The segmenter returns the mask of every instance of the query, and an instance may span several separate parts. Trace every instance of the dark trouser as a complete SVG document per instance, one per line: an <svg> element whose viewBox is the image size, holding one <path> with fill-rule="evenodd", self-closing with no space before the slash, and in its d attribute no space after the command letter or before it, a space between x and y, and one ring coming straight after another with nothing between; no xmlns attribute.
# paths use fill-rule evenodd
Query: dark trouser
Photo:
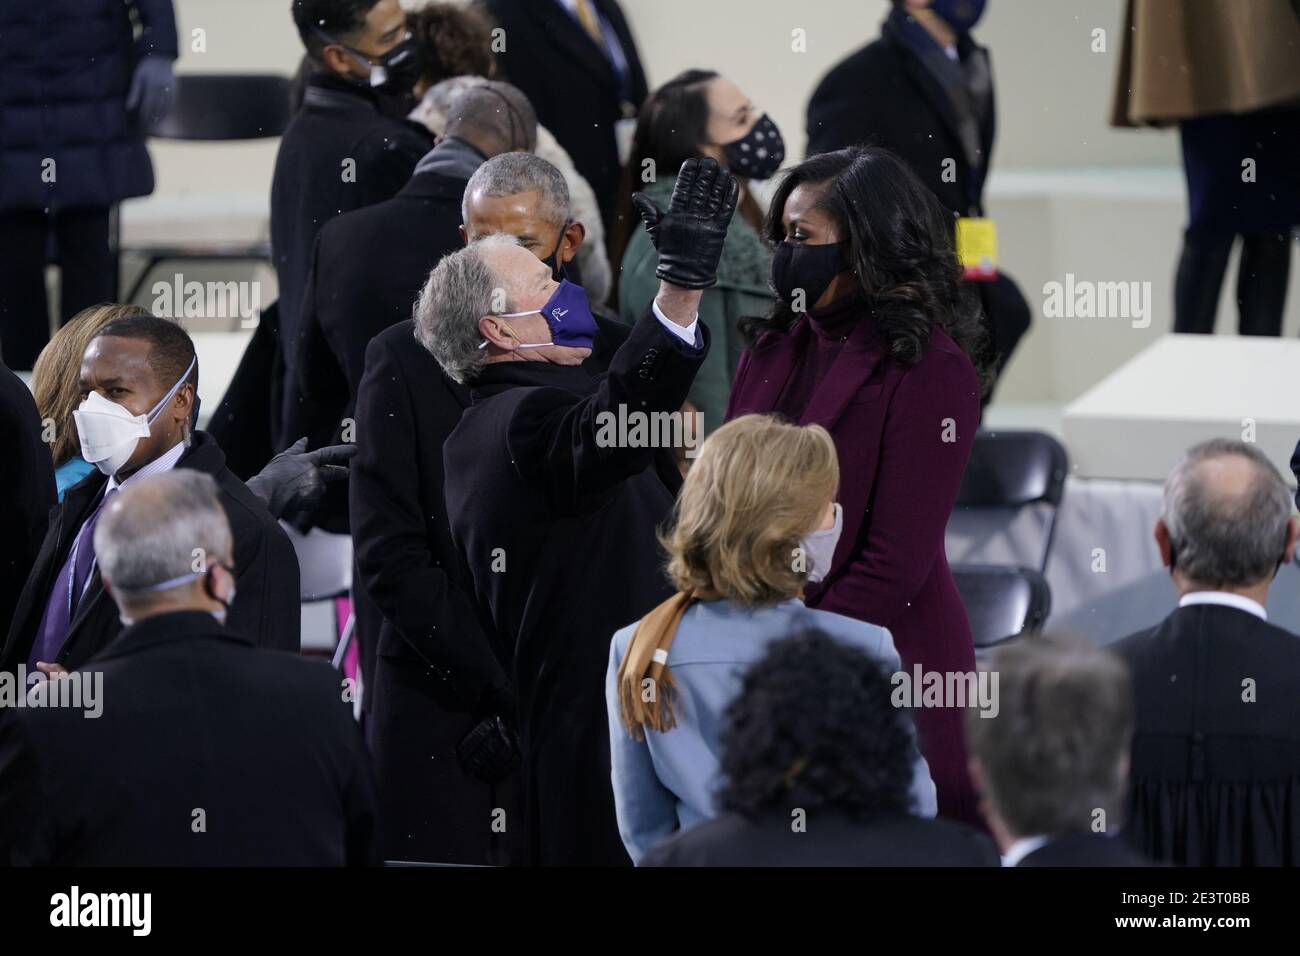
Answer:
<svg viewBox="0 0 1300 956"><path fill-rule="evenodd" d="M115 294L116 262L109 244L109 208L75 208L48 213L38 210L14 210L0 213L0 350L6 365L17 370L29 370L49 338L49 310L44 276L49 236L53 230L61 272L60 325L86 307L111 301Z"/></svg>
<svg viewBox="0 0 1300 956"><path fill-rule="evenodd" d="M1280 335L1290 264L1290 237L1285 234L1243 235L1237 279L1238 331L1243 335ZM1175 282L1175 333L1213 333L1220 290L1235 237L1230 235L1196 234L1189 232L1185 236Z"/></svg>

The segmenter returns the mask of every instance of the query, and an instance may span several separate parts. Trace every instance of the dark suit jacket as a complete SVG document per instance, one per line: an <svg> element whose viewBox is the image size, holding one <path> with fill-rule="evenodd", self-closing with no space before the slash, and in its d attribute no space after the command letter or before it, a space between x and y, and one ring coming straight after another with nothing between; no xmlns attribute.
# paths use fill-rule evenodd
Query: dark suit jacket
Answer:
<svg viewBox="0 0 1300 956"><path fill-rule="evenodd" d="M505 78L528 96L540 123L550 131L570 155L578 171L592 187L602 211L608 234L618 198L621 174L614 129L615 123L624 116L623 101L630 103L633 117L648 95L645 77L632 34L616 0L594 0L594 5L606 17L617 34L628 65L628 86L621 92L608 57L557 0L485 0L489 15L504 29L509 41L496 58Z"/></svg>
<svg viewBox="0 0 1300 956"><path fill-rule="evenodd" d="M1064 834L1055 837L1047 843L1025 856L1018 862L1017 867L1141 867L1152 865L1126 845L1121 838L1088 832Z"/></svg>
<svg viewBox="0 0 1300 956"><path fill-rule="evenodd" d="M382 804L385 858L468 863L498 862L516 848L494 839L482 822L508 797L509 787L491 788L464 775L453 757L456 745L487 712L515 710L509 675L511 648L494 640L469 593L469 583L452 540L444 497L443 445L471 400L468 387L452 382L414 337L413 321L407 318L377 335L369 344L356 407L358 453L350 467L350 516L358 568L359 597L374 603L383 614L369 695L373 707L372 742ZM600 332L587 366L595 373L607 367L613 350L627 338L628 328L622 323L597 318Z"/></svg>
<svg viewBox="0 0 1300 956"><path fill-rule="evenodd" d="M50 510L56 503L55 479L50 449L41 439L41 421L29 388L8 368L0 363L0 448L6 449L0 457L0 493L5 504L0 510L0 540L5 544L0 560L0 631L7 631L27 577L36 559L45 534Z"/></svg>
<svg viewBox="0 0 1300 956"><path fill-rule="evenodd" d="M992 104L979 126L979 163L973 164L962 148L955 109L941 87L913 53L886 26L880 38L835 65L819 83L807 106L808 155L860 144L880 145L898 154L955 216L983 215L983 192L992 154L996 128L996 111ZM970 282L988 318L997 370L1002 368L1032 321L1029 306L1014 280L1003 270L994 282ZM958 46L961 57L988 57L988 52L967 34L959 38ZM954 176L945 176L945 160L955 160Z"/></svg>
<svg viewBox="0 0 1300 956"><path fill-rule="evenodd" d="M995 136L995 111L991 109L978 131L984 167L972 166L962 148L955 111L940 86L913 53L886 30L884 35L836 64L818 83L807 106L808 156L860 144L882 145L899 155L954 215L981 215L983 188ZM961 56L988 56L967 34L958 41ZM955 176L944 177L946 159L955 159Z"/></svg>
<svg viewBox="0 0 1300 956"><path fill-rule="evenodd" d="M93 660L82 676L103 675L97 698L103 713L90 720L80 708L12 708L0 715L0 862L65 866L329 866L377 863L373 789L363 742L340 689L340 678L329 666L289 654L261 651L202 612L182 611L149 618L126 630Z"/></svg>
<svg viewBox="0 0 1300 956"><path fill-rule="evenodd" d="M528 362L488 364L473 383L471 404L444 445L445 493L452 535L472 582L472 594L495 633L513 646L513 679L518 694L533 861L545 863L628 863L615 825L603 678L612 634L669 596L655 531L669 514L674 494L664 472L676 470L670 454L646 447L601 447L601 412L679 410L707 350L708 330L700 323L698 350L684 343L647 311L614 356L607 377L597 381L583 368Z"/></svg>
<svg viewBox="0 0 1300 956"><path fill-rule="evenodd" d="M812 811L808 815L806 832L794 832L790 815L781 813L765 814L753 822L736 813L727 813L675 835L647 853L640 866L669 867L731 866L744 867L777 866L861 867L894 866L998 867L1000 860L991 840L971 828L945 820L892 815L865 821L855 820L835 811Z"/></svg>
<svg viewBox="0 0 1300 956"><path fill-rule="evenodd" d="M186 450L175 467L198 470L213 476L234 537L237 594L229 612L229 628L245 635L260 646L296 652L300 649L300 600L297 558L289 539L256 496L225 467L223 452L205 432L194 432L192 446ZM63 502L55 508L39 555L29 574L0 657L0 670L12 671L27 660L37 633L55 575L62 566L85 519L91 514L108 479L96 470L66 491ZM67 639L56 661L69 670L77 670L106 646L122 629L116 605L105 591L96 573L76 609Z"/></svg>
<svg viewBox="0 0 1300 956"><path fill-rule="evenodd" d="M971 360L936 326L926 355L910 369L887 359L885 339L860 298L832 309L862 311L831 368L815 390L799 424L820 424L830 431L838 451L843 528L829 575L807 591L807 605L888 627L906 670L920 662L927 671L973 671L976 667L969 623L944 553L944 532L962 477L979 420L980 394ZM802 316L787 333L768 332L741 358L733 384L727 420L749 412L772 413L789 376L811 347L808 319ZM916 715L920 743L937 787L940 813L977 825L979 818L967 771L959 709L924 708Z"/></svg>
<svg viewBox="0 0 1300 956"><path fill-rule="evenodd" d="M278 276L280 330L286 373L291 377L295 369L301 307L315 241L321 227L337 215L391 198L409 179L417 162L433 145L432 137L421 126L384 115L375 96L357 85L330 76L316 75L311 79L303 108L293 117L280 142L271 190L271 235L274 265ZM280 448L300 436L283 441L286 433L279 427L272 437ZM346 176L345 160L355 163L355 176Z"/></svg>
<svg viewBox="0 0 1300 956"><path fill-rule="evenodd" d="M1300 768L1300 637L1236 608L1210 604L1178 608L1156 627L1135 634L1111 647L1127 661L1133 676L1136 706L1129 803L1123 832L1133 847L1151 859L1187 865L1243 866L1300 864Z"/></svg>
<svg viewBox="0 0 1300 956"><path fill-rule="evenodd" d="M338 216L321 229L301 311L296 380L298 399L286 401L289 435L310 437L310 448L330 442L344 417L352 417L370 340L392 325L411 318L415 301L434 266L443 256L463 247L458 230L461 223L461 206L466 180L425 172L412 178L394 198Z"/></svg>

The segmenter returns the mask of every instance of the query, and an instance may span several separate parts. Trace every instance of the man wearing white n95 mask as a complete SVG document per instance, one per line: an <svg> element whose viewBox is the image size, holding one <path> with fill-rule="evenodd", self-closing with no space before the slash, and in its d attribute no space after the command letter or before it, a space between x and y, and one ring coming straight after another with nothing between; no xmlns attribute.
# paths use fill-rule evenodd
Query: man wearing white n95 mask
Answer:
<svg viewBox="0 0 1300 956"><path fill-rule="evenodd" d="M229 626L263 646L296 651L299 646L298 566L290 542L258 498L226 468L224 454L210 436L190 429L195 416L198 367L192 340L176 323L151 316L134 316L109 322L89 344L79 367L83 402L74 415L83 456L98 468L69 490L53 513L42 547L19 600L0 657L0 670L15 671L25 665L27 675L77 669L104 647L121 629L119 616L100 580L93 532L107 504L122 489L148 476L183 468L206 473L215 479L235 537L234 572L239 593L229 612Z"/></svg>
<svg viewBox="0 0 1300 956"><path fill-rule="evenodd" d="M236 602L232 572L236 548L217 484L210 475L183 467L130 482L107 504L94 536L104 587L127 626L80 674L43 685L28 701L51 701L58 687L96 686L94 711L75 706L23 706L0 712L0 865L107 866L329 866L376 863L374 794L364 743L328 663L256 650L249 639L219 623L225 606Z"/></svg>

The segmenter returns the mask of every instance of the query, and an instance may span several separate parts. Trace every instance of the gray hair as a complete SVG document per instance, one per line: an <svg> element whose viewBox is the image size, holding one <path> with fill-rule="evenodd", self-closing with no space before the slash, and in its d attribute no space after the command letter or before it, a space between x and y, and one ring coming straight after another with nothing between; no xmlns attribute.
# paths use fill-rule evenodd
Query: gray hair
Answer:
<svg viewBox="0 0 1300 956"><path fill-rule="evenodd" d="M511 283L498 276L487 262L484 253L493 247L518 244L518 240L511 235L497 234L485 237L443 258L432 271L417 300L414 311L415 335L422 346L432 354L447 375L462 385L475 378L487 360L487 353L479 347L483 340L478 321L485 315L511 310L509 304Z"/></svg>
<svg viewBox="0 0 1300 956"><path fill-rule="evenodd" d="M538 212L543 221L561 228L571 219L571 205L569 189L562 174L553 164L531 153L507 152L490 158L475 171L466 185L462 205L462 222L469 223L468 207L470 196L478 191L487 197L512 196L527 192L537 192L539 196Z"/></svg>
<svg viewBox="0 0 1300 956"><path fill-rule="evenodd" d="M1272 576L1283 553L1293 505L1290 490L1280 474L1264 454L1252 445L1226 439L1212 439L1192 447L1174 468L1165 485L1161 516L1174 549L1175 566L1188 580L1210 587L1237 587L1255 584ZM1253 464L1253 478L1241 489L1216 488L1206 477L1204 463L1227 456L1238 456Z"/></svg>
<svg viewBox="0 0 1300 956"><path fill-rule="evenodd" d="M1081 638L1024 637L992 653L987 666L998 675L999 708L995 717L982 717L976 709L967 712L967 740L984 773L984 794L1015 836L1046 835L1103 829L1112 832L1121 824L1126 784L1126 759L1134 728L1134 702L1130 675L1122 660Z"/></svg>
<svg viewBox="0 0 1300 956"><path fill-rule="evenodd" d="M468 85L453 95L447 115L444 134L467 140L489 155L516 150L534 150L537 140L537 116L527 96L515 86L502 81L488 80Z"/></svg>
<svg viewBox="0 0 1300 956"><path fill-rule="evenodd" d="M204 569L213 561L232 561L232 533L212 476L190 469L181 468L132 482L121 490L108 505L94 532L95 555L104 577L116 591L128 594L147 591L156 585Z"/></svg>
<svg viewBox="0 0 1300 956"><path fill-rule="evenodd" d="M487 78L474 75L462 75L444 79L433 85L426 93L413 115L419 114L418 119L426 124L437 136L445 133L447 120L456 96L469 87L487 82Z"/></svg>

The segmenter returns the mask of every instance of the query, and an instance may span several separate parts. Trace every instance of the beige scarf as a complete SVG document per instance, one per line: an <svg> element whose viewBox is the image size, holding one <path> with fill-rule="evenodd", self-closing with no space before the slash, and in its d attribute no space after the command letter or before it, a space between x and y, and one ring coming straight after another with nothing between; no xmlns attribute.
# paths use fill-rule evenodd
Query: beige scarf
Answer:
<svg viewBox="0 0 1300 956"><path fill-rule="evenodd" d="M702 589L689 592L679 592L655 607L638 622L618 672L618 686L622 722L634 740L643 740L645 726L662 733L674 728L673 700L676 694L675 681L667 665L668 655L682 617L692 605L700 601L717 600L721 595Z"/></svg>

